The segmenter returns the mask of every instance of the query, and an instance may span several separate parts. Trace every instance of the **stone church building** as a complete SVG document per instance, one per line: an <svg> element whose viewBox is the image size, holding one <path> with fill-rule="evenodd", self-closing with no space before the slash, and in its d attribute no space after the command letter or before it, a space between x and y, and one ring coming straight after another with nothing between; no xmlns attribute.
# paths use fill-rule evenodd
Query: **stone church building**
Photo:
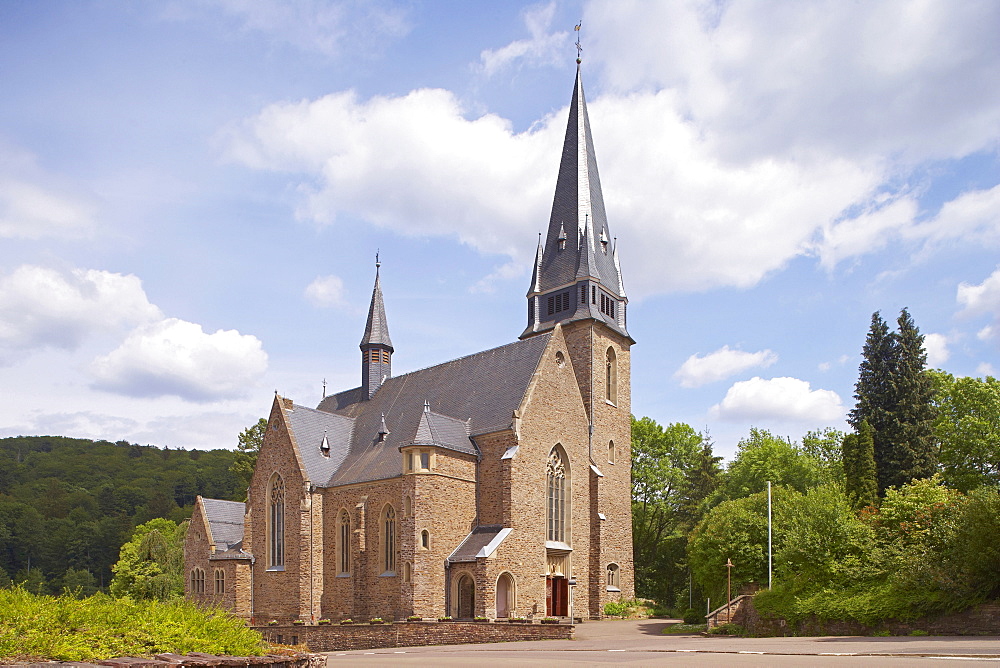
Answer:
<svg viewBox="0 0 1000 668"><path fill-rule="evenodd" d="M392 376L393 353L378 270L360 352L360 386L326 397L313 408L276 395L245 504L198 497L185 545L188 597L220 604L254 621L425 617L600 617L606 602L634 598L630 492L630 338L618 254L608 226L582 84L578 67L547 234L539 243L527 299L527 325L515 342L403 375Z"/></svg>

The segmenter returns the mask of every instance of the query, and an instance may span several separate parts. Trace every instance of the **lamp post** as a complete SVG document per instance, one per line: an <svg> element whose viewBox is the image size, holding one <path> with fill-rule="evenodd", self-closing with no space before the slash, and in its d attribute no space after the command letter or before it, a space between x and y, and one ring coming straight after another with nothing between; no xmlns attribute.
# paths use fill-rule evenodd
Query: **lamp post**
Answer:
<svg viewBox="0 0 1000 668"><path fill-rule="evenodd" d="M732 564L731 559L727 559L727 604L726 608L727 612L727 623L731 622L731 613L730 609L731 603L731 570L734 565Z"/></svg>
<svg viewBox="0 0 1000 668"><path fill-rule="evenodd" d="M575 576L571 576L568 581L569 597L569 602L570 624L575 624L574 609L575 587L577 583Z"/></svg>

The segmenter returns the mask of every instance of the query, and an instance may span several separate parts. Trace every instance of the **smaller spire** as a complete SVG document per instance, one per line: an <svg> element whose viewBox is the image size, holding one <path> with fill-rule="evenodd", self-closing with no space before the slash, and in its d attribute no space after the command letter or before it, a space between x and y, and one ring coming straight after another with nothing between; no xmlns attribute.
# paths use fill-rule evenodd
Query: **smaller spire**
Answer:
<svg viewBox="0 0 1000 668"><path fill-rule="evenodd" d="M558 250L564 250L565 248L567 236L564 225L561 221L560 227L560 231L558 237Z"/></svg>
<svg viewBox="0 0 1000 668"><path fill-rule="evenodd" d="M388 429L386 424L384 411L381 415L381 423L378 434L378 439L380 442L385 440L385 437L391 433Z"/></svg>
<svg viewBox="0 0 1000 668"><path fill-rule="evenodd" d="M324 430L323 438L319 447L322 454L328 457L330 453L330 446L328 441L327 432L328 431Z"/></svg>
<svg viewBox="0 0 1000 668"><path fill-rule="evenodd" d="M538 232L538 243L531 282L531 287L529 290L529 294L540 291L540 279L544 250L542 242L542 233Z"/></svg>

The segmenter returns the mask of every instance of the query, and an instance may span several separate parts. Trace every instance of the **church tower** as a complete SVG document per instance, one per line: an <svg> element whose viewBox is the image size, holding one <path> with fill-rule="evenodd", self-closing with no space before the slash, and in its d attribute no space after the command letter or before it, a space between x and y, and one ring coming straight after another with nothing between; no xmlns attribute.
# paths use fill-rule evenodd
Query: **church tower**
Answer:
<svg viewBox="0 0 1000 668"><path fill-rule="evenodd" d="M391 376L391 356L394 351L389 334L379 276L380 263L376 256L376 277L365 331L360 346L362 358L362 380L361 387L363 399L370 399L385 380Z"/></svg>

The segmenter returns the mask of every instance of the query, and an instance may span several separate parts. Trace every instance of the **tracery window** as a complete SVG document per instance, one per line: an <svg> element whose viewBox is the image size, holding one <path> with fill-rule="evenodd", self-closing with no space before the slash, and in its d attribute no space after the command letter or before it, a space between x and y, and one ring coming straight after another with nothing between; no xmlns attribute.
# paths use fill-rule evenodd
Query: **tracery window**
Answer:
<svg viewBox="0 0 1000 668"><path fill-rule="evenodd" d="M395 572L396 566L396 527L395 510L391 505L387 505L384 512L383 519L382 535L383 561L384 572L391 574Z"/></svg>
<svg viewBox="0 0 1000 668"><path fill-rule="evenodd" d="M617 404L617 362L614 348L608 347L606 357L606 399L613 404Z"/></svg>
<svg viewBox="0 0 1000 668"><path fill-rule="evenodd" d="M620 581L619 576L620 572L619 565L612 563L607 566L607 572L606 583L608 587L618 588L620 585Z"/></svg>
<svg viewBox="0 0 1000 668"><path fill-rule="evenodd" d="M564 452L558 444L550 453L546 468L546 513L547 541L565 542L568 516L567 509L567 502L569 483L568 468Z"/></svg>
<svg viewBox="0 0 1000 668"><path fill-rule="evenodd" d="M350 574L350 556L351 535L350 516L347 510L342 510L339 518L338 537L337 549L339 574Z"/></svg>
<svg viewBox="0 0 1000 668"><path fill-rule="evenodd" d="M225 571L222 569L215 569L214 574L214 590L215 594L221 594L225 593Z"/></svg>
<svg viewBox="0 0 1000 668"><path fill-rule="evenodd" d="M276 473L272 478L269 494L268 535L269 542L268 551L268 568L280 569L284 567L284 524L285 490L282 478Z"/></svg>

